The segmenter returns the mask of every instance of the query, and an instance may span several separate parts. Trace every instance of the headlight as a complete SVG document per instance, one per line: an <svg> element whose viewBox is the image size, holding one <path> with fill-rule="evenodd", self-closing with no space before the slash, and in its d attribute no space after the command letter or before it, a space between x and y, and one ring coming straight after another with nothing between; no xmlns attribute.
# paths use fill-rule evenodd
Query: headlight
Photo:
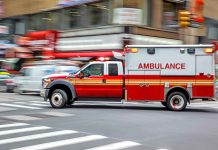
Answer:
<svg viewBox="0 0 218 150"><path fill-rule="evenodd" d="M42 81L42 88L46 88L51 81L51 79L47 78L43 78Z"/></svg>

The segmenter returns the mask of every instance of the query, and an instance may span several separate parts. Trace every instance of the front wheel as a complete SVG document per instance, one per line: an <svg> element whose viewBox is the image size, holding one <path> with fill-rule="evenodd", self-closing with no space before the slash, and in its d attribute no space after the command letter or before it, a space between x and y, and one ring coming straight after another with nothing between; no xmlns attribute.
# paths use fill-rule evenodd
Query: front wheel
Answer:
<svg viewBox="0 0 218 150"><path fill-rule="evenodd" d="M180 111L185 109L187 105L187 99L185 95L183 93L179 92L174 92L170 94L167 98L167 107L171 110L176 111Z"/></svg>
<svg viewBox="0 0 218 150"><path fill-rule="evenodd" d="M53 91L50 99L50 103L53 108L62 108L66 105L68 98L68 97L65 91L60 89L57 89Z"/></svg>

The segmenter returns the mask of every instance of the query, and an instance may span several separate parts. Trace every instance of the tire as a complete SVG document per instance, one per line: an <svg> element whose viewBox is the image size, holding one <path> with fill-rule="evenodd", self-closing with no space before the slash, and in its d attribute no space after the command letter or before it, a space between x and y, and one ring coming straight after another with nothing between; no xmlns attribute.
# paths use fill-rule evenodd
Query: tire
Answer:
<svg viewBox="0 0 218 150"><path fill-rule="evenodd" d="M167 98L167 108L168 108L173 111L180 111L185 109L187 105L187 99L185 95L183 93L179 92L174 92L170 94Z"/></svg>
<svg viewBox="0 0 218 150"><path fill-rule="evenodd" d="M73 101L69 101L68 100L67 105L71 105L75 102Z"/></svg>
<svg viewBox="0 0 218 150"><path fill-rule="evenodd" d="M60 89L57 89L53 91L50 100L49 98L50 103L53 108L61 108L65 107L66 103L67 103L68 97L65 91Z"/></svg>
<svg viewBox="0 0 218 150"><path fill-rule="evenodd" d="M166 107L167 107L167 102L163 101L165 102L161 102L162 105Z"/></svg>

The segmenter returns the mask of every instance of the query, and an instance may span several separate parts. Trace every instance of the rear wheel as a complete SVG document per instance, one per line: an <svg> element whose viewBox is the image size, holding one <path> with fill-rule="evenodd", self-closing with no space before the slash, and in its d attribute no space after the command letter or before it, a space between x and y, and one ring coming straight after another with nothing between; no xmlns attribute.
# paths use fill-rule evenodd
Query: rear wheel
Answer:
<svg viewBox="0 0 218 150"><path fill-rule="evenodd" d="M167 98L167 107L171 110L176 111L180 111L185 109L187 105L187 99L185 95L183 93L179 92L174 92L170 94Z"/></svg>
<svg viewBox="0 0 218 150"><path fill-rule="evenodd" d="M53 108L62 108L66 105L68 98L68 97L65 91L60 89L57 89L53 91L50 99L50 103Z"/></svg>

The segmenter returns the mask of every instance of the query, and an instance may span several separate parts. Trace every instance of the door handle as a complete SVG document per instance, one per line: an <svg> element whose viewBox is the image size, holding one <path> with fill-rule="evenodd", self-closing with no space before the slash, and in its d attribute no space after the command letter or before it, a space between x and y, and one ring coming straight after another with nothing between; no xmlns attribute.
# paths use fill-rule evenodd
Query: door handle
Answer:
<svg viewBox="0 0 218 150"><path fill-rule="evenodd" d="M102 83L106 83L106 79L102 79Z"/></svg>
<svg viewBox="0 0 218 150"><path fill-rule="evenodd" d="M142 87L144 86L144 83L139 83L139 86Z"/></svg>

